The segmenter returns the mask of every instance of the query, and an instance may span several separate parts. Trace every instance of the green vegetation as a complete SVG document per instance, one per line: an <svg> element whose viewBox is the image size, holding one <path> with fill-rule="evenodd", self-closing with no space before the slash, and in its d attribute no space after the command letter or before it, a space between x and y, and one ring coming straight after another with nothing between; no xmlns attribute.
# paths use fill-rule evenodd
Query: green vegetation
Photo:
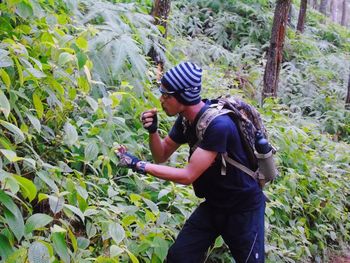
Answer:
<svg viewBox="0 0 350 263"><path fill-rule="evenodd" d="M195 198L192 189L118 169L112 146L123 144L140 157L151 160L146 142L148 137L139 120L140 112L151 107L160 108L155 82L155 67L146 55L152 46L166 62L166 67L186 59L197 61L204 67L204 89L206 97L215 97L219 94L233 94L244 97L259 107L268 129L271 139L278 149L277 157L281 175L276 182L266 187L265 192L270 200L266 209L267 262L300 262L311 258L317 262L326 262L328 249L338 249L350 241L350 112L343 107L349 73L350 31L332 23L319 13L309 10L306 31L302 36L295 33L296 16L292 18L284 51L284 64L281 72L278 99L266 101L263 106L259 106L266 51L268 44L273 14L273 1L264 0L256 1L173 1L167 40L160 38L164 28L154 26L149 15L152 1L65 1L7 0L0 3L0 210L0 255L4 262L157 262L163 262L169 247L186 217L200 200ZM208 255L212 262L229 262L227 250L219 238ZM182 147L169 162L176 167L185 163L188 148ZM161 113L160 131L166 135L172 120Z"/></svg>

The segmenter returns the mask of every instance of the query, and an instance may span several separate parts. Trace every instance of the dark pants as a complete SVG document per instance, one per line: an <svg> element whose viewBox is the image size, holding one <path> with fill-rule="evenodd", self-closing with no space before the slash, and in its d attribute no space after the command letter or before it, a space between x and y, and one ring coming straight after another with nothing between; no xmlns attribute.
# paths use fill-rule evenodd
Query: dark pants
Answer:
<svg viewBox="0 0 350 263"><path fill-rule="evenodd" d="M233 213L230 211L222 211L211 208L208 204L202 203L193 213L186 222L183 228L180 232L175 242L169 249L167 257L167 263L199 263L204 261L206 253L210 245L212 245L216 238L221 235L225 242L227 244L236 263L264 263L264 218L265 204L259 209L247 212L239 213Z"/></svg>

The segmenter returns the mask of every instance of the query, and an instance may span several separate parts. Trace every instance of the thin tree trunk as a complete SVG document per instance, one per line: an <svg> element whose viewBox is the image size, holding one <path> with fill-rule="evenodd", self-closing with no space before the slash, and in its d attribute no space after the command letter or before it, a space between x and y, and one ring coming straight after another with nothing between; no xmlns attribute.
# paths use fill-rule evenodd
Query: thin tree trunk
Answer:
<svg viewBox="0 0 350 263"><path fill-rule="evenodd" d="M350 110L350 73L349 76L347 91L347 97L345 103L345 108Z"/></svg>
<svg viewBox="0 0 350 263"><path fill-rule="evenodd" d="M154 24L162 26L164 30L162 35L165 39L167 35L167 21L170 10L171 2L171 0L155 0L154 3L151 13L151 14L154 18ZM152 47L148 54L157 65L157 80L159 80L163 71L164 61L160 58L158 53Z"/></svg>
<svg viewBox="0 0 350 263"><path fill-rule="evenodd" d="M282 61L282 55L286 28L289 10L291 4L291 0L277 0L274 16L269 51L268 49L267 60L264 76L264 85L262 93L262 98L263 100L268 97L276 97L277 95L278 82L281 63Z"/></svg>
<svg viewBox="0 0 350 263"><path fill-rule="evenodd" d="M342 26L346 26L347 22L346 24L347 16L347 0L343 0L342 14L341 23Z"/></svg>
<svg viewBox="0 0 350 263"><path fill-rule="evenodd" d="M333 22L336 22L337 18L337 0L331 0L330 9L331 17Z"/></svg>
<svg viewBox="0 0 350 263"><path fill-rule="evenodd" d="M299 31L301 33L305 32L304 31L305 20L307 7L307 0L301 0L299 14L297 27L297 31Z"/></svg>
<svg viewBox="0 0 350 263"><path fill-rule="evenodd" d="M318 1L317 0L313 0L313 4L312 5L314 9L318 10Z"/></svg>
<svg viewBox="0 0 350 263"><path fill-rule="evenodd" d="M322 14L327 15L327 10L328 0L321 0L320 6L319 10Z"/></svg>

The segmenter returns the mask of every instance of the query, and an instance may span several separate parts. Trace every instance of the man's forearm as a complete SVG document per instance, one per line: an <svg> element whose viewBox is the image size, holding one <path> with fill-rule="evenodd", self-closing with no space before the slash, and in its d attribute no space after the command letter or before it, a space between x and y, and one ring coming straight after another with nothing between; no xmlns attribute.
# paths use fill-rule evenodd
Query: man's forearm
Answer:
<svg viewBox="0 0 350 263"><path fill-rule="evenodd" d="M154 133L149 135L149 144L152 155L153 158L156 163L161 163L166 161L164 154L164 148L163 141L157 132Z"/></svg>
<svg viewBox="0 0 350 263"><path fill-rule="evenodd" d="M187 168L177 168L161 165L149 163L147 163L145 169L147 173L152 175L158 178L177 183L187 185L192 184L193 180L190 175Z"/></svg>

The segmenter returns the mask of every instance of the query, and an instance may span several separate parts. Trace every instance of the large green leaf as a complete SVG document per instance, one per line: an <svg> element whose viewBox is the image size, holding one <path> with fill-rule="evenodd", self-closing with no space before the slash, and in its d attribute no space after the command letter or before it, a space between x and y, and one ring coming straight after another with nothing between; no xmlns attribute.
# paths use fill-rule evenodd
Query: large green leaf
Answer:
<svg viewBox="0 0 350 263"><path fill-rule="evenodd" d="M90 141L86 147L85 148L84 154L85 156L85 161L88 162L96 159L99 152L99 150L98 146L95 141Z"/></svg>
<svg viewBox="0 0 350 263"><path fill-rule="evenodd" d="M26 263L27 253L27 249L24 247L22 247L16 250L6 259L6 263Z"/></svg>
<svg viewBox="0 0 350 263"><path fill-rule="evenodd" d="M51 238L53 243L54 248L57 254L59 255L63 262L69 263L70 261L70 257L69 253L68 246L65 239L65 233L63 232L55 232L51 234Z"/></svg>
<svg viewBox="0 0 350 263"><path fill-rule="evenodd" d="M13 176L18 182L19 183L22 190L22 194L29 199L30 202L36 197L37 191L35 184L30 180L24 177L17 175L13 175Z"/></svg>
<svg viewBox="0 0 350 263"><path fill-rule="evenodd" d="M0 119L0 124L6 128L9 131L13 134L16 144L18 144L24 141L25 139L25 137L22 131L16 126L8 122L1 120Z"/></svg>
<svg viewBox="0 0 350 263"><path fill-rule="evenodd" d="M68 122L67 122L64 127L65 134L64 139L65 143L70 146L74 145L78 139L78 134L74 126Z"/></svg>
<svg viewBox="0 0 350 263"><path fill-rule="evenodd" d="M163 239L159 237L155 237L153 241L152 245L154 248L154 253L158 256L162 263L165 259L167 254L168 248L168 243Z"/></svg>
<svg viewBox="0 0 350 263"><path fill-rule="evenodd" d="M0 152L11 162L15 162L19 161L24 159L22 157L18 157L16 153L17 152L15 152L11 150L0 149Z"/></svg>
<svg viewBox="0 0 350 263"><path fill-rule="evenodd" d="M26 113L27 116L34 128L40 133L41 131L41 124L40 122L36 117L29 113Z"/></svg>
<svg viewBox="0 0 350 263"><path fill-rule="evenodd" d="M14 250L14 249L11 245L8 239L5 235L0 234L0 256L2 259L6 259L9 255L11 255Z"/></svg>
<svg viewBox="0 0 350 263"><path fill-rule="evenodd" d="M51 211L55 214L59 212L63 209L64 205L64 197L60 196L59 197L55 196L49 196L49 203Z"/></svg>
<svg viewBox="0 0 350 263"><path fill-rule="evenodd" d="M18 15L25 19L27 19L32 16L33 16L33 9L30 3L31 2L29 2L22 1L18 3L16 11Z"/></svg>
<svg viewBox="0 0 350 263"><path fill-rule="evenodd" d="M53 218L50 216L45 214L37 213L35 214L34 214L27 219L25 226L25 233L28 234L32 232L32 231L43 227L52 222Z"/></svg>
<svg viewBox="0 0 350 263"><path fill-rule="evenodd" d="M0 49L0 68L7 67L9 67L13 65L13 63L12 59L7 55L11 54L7 51L3 49Z"/></svg>
<svg viewBox="0 0 350 263"><path fill-rule="evenodd" d="M2 90L0 90L0 112L1 110L4 114L6 118L7 119L11 111L10 103L9 102L6 96Z"/></svg>
<svg viewBox="0 0 350 263"><path fill-rule="evenodd" d="M24 221L22 215L18 209L14 211L11 210L11 211L6 208L4 208L4 212L5 220L6 223L17 239L19 241L24 235Z"/></svg>
<svg viewBox="0 0 350 263"><path fill-rule="evenodd" d="M125 249L132 263L139 263L139 261L133 253L126 249Z"/></svg>
<svg viewBox="0 0 350 263"><path fill-rule="evenodd" d="M50 175L47 171L43 170L37 172L37 176L51 188L53 192L57 193L59 190L55 182L51 179Z"/></svg>
<svg viewBox="0 0 350 263"><path fill-rule="evenodd" d="M125 237L125 232L123 228L120 224L114 222L109 224L108 229L109 234L115 242L117 244L119 244Z"/></svg>
<svg viewBox="0 0 350 263"><path fill-rule="evenodd" d="M6 224L8 225L10 229L16 237L18 241L19 240L23 237L24 233L24 223L21 211L20 211L16 205L8 195L2 190L0 190L0 202L5 206L4 210L5 220Z"/></svg>
<svg viewBox="0 0 350 263"><path fill-rule="evenodd" d="M80 209L74 206L66 204L64 204L64 207L68 209L78 216L82 221L83 223L85 219L84 216L84 215Z"/></svg>

